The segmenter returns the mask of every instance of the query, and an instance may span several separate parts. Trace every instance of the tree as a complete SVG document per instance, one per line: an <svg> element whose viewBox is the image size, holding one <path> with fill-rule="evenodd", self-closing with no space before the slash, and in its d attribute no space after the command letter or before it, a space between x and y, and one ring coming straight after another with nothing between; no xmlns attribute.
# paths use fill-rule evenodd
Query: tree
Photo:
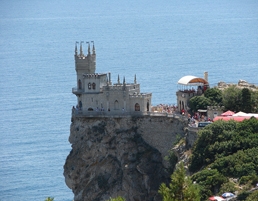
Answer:
<svg viewBox="0 0 258 201"><path fill-rule="evenodd" d="M258 191L255 191L249 195L246 200L247 201L252 201L257 200L258 196Z"/></svg>
<svg viewBox="0 0 258 201"><path fill-rule="evenodd" d="M242 111L247 113L251 113L252 109L251 97L251 93L249 89L247 88L243 88L242 91Z"/></svg>
<svg viewBox="0 0 258 201"><path fill-rule="evenodd" d="M240 89L235 86L232 86L228 88L224 90L223 90L222 94L222 98L223 106L224 104L226 110L237 111L241 111L242 101L241 89Z"/></svg>
<svg viewBox="0 0 258 201"><path fill-rule="evenodd" d="M193 112L195 112L199 109L206 109L207 107L207 106L211 105L211 100L203 96L196 96L192 97L189 101L189 106Z"/></svg>
<svg viewBox="0 0 258 201"><path fill-rule="evenodd" d="M165 183L162 183L160 187L158 192L160 193L163 199L163 201L200 201L200 193L199 187L197 184L193 184L190 178L186 176L185 170L182 162L181 164L180 162L179 166L174 172L171 176L171 182L168 187Z"/></svg>
<svg viewBox="0 0 258 201"><path fill-rule="evenodd" d="M252 91L251 94L252 109L252 113L258 113L258 91Z"/></svg>
<svg viewBox="0 0 258 201"><path fill-rule="evenodd" d="M211 100L211 105L217 105L221 106L222 104L222 91L220 89L216 88L211 88L207 89L204 93L204 96L209 99Z"/></svg>

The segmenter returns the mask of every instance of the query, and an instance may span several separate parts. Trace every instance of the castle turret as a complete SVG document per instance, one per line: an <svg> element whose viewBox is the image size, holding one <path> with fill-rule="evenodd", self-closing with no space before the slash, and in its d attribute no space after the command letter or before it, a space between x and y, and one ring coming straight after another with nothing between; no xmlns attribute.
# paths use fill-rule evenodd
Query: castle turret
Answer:
<svg viewBox="0 0 258 201"><path fill-rule="evenodd" d="M82 40L80 43L80 50L79 55L77 51L77 46L78 42L76 42L75 47L75 56L74 54L75 60L75 67L77 74L77 81L82 80L83 78L83 74L93 74L95 73L96 65L96 55L95 50L94 43L92 40L93 46L93 50L91 55L90 48L90 44L88 41L88 54L84 56L82 44L83 42Z"/></svg>

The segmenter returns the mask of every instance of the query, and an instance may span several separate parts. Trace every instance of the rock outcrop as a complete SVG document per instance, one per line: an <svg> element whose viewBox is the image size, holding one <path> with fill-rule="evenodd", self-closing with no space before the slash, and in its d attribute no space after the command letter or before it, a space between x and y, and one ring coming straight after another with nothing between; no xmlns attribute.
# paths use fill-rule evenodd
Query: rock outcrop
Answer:
<svg viewBox="0 0 258 201"><path fill-rule="evenodd" d="M113 118L103 117L101 118L73 117L72 120L69 140L72 145L72 149L66 160L64 167L64 175L67 186L72 189L74 196L74 201L98 201L107 200L111 197L114 198L118 196L122 196L128 201L158 201L162 199L158 194L158 189L161 183L170 181L170 177L166 170L166 164L163 158L172 147L178 136L185 136L184 129L187 125L186 119L175 118L142 116L144 117L129 117Z"/></svg>

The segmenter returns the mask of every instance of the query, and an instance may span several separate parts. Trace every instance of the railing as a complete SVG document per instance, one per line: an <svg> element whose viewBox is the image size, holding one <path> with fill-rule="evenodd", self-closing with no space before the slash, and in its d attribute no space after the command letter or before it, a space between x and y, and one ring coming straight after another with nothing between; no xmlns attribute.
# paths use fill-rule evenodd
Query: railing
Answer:
<svg viewBox="0 0 258 201"><path fill-rule="evenodd" d="M147 112L135 111L131 112L115 111L84 111L76 109L72 109L72 116L75 117L117 117L136 116L162 116L171 118L175 118L187 120L187 117L177 113L158 112Z"/></svg>

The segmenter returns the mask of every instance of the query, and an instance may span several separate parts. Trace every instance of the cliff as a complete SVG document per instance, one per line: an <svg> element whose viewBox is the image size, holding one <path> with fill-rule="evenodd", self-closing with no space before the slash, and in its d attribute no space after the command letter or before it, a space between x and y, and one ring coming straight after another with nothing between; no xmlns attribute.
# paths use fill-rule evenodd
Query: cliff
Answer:
<svg viewBox="0 0 258 201"><path fill-rule="evenodd" d="M68 187L71 188L74 194L74 201L90 201L105 200L119 196L125 197L127 201L149 201L154 200L158 201L162 199L157 193L159 186L162 182L167 182L171 179L166 170L167 165L164 158L168 153L177 139L177 135L184 136L187 124L187 120L180 118L161 116L144 116L140 117L128 117L112 118L105 117L99 118L73 117L70 129L70 134L69 141L72 145L72 149L66 160L64 167L64 171L65 181Z"/></svg>

